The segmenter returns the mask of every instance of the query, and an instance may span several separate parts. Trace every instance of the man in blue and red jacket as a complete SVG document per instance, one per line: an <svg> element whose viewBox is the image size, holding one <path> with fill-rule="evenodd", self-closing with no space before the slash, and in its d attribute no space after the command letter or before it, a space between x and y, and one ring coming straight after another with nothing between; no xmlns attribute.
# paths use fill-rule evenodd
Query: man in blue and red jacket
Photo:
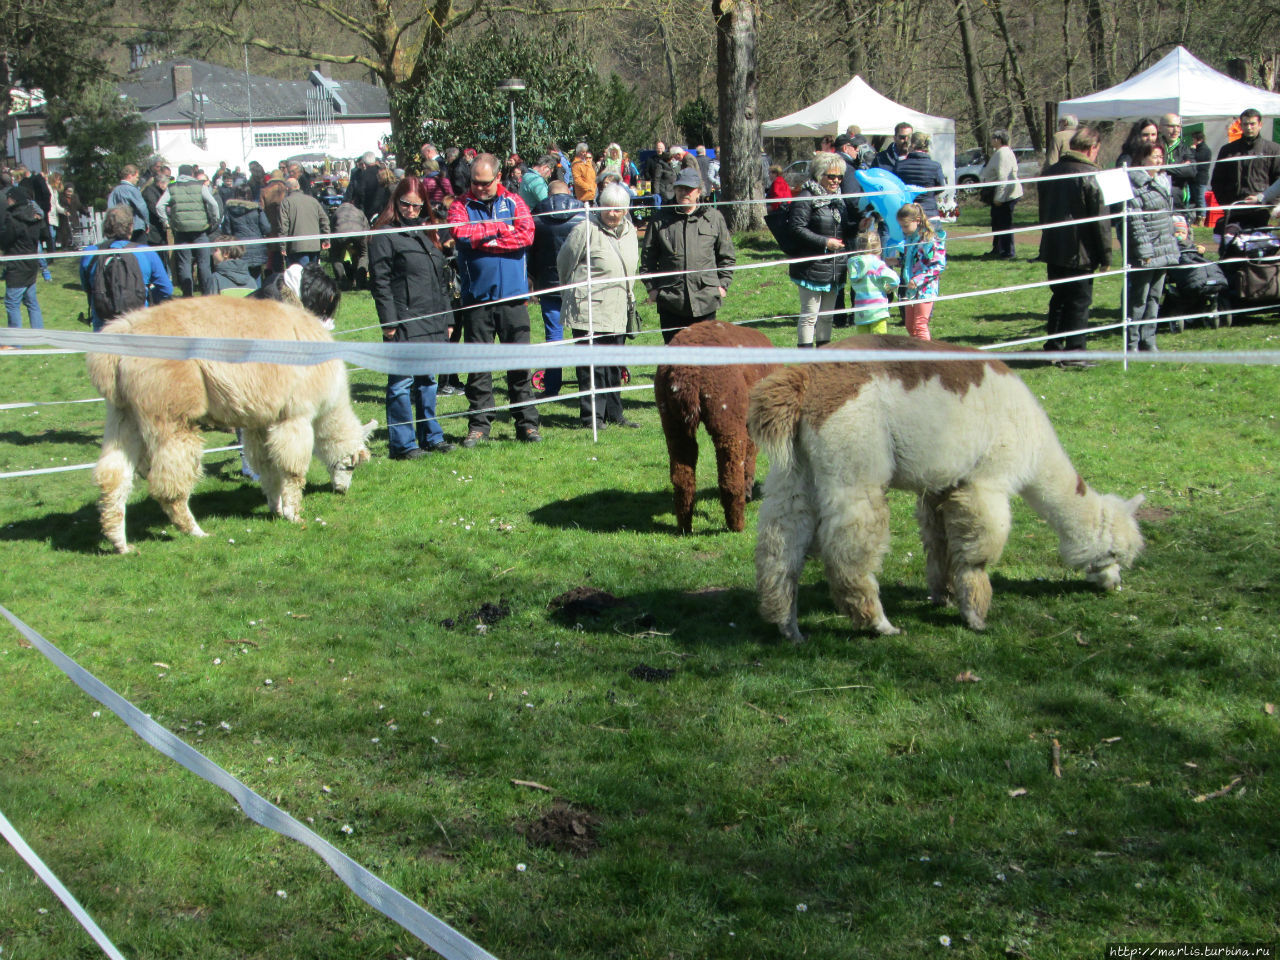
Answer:
<svg viewBox="0 0 1280 960"><path fill-rule="evenodd" d="M529 293L525 255L534 238L534 225L528 207L518 194L509 192L499 183L500 163L493 154L481 154L472 163L470 188L449 207L448 221L457 246L457 262L462 293L464 338L467 343L492 343L496 336L499 343L530 344L530 321L526 303ZM469 430L461 445L472 448L489 437L493 405L492 375L488 371L469 374L466 390L470 409ZM530 404L513 409L517 440L533 443L541 441L537 408ZM507 371L508 395L512 405L534 400L530 369Z"/></svg>

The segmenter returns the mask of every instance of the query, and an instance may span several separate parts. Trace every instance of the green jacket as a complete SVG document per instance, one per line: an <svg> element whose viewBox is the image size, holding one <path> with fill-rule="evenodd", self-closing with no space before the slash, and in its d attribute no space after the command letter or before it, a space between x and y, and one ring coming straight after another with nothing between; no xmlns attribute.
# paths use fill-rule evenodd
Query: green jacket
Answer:
<svg viewBox="0 0 1280 960"><path fill-rule="evenodd" d="M690 215L684 215L674 206L662 206L646 231L642 261L643 274L685 271L677 275L643 279L650 295L655 295L658 308L664 312L687 318L703 316L717 311L722 300L718 287L728 289L732 281L731 269L736 263L736 254L728 227L720 213L711 206L700 204Z"/></svg>
<svg viewBox="0 0 1280 960"><path fill-rule="evenodd" d="M203 233L208 231L211 225L209 213L203 196L204 188L202 183L194 179L179 179L170 184L168 188L169 200L167 218L172 229L177 233Z"/></svg>

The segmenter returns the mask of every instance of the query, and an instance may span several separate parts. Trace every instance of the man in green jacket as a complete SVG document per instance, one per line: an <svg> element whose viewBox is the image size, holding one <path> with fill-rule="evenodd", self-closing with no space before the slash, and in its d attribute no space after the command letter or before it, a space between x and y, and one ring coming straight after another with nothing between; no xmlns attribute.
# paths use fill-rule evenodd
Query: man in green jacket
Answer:
<svg viewBox="0 0 1280 960"><path fill-rule="evenodd" d="M651 301L657 304L662 335L667 343L683 328L704 320L713 320L732 280L732 269L736 262L736 254L728 227L720 213L709 205L700 204L702 180L696 168L688 168L681 172L675 183L675 204L660 208L646 231L642 260L643 281ZM653 277L649 274L673 274Z"/></svg>
<svg viewBox="0 0 1280 960"><path fill-rule="evenodd" d="M211 228L221 219L221 210L210 189L195 178L193 165L184 164L179 167L177 179L171 183L156 204L157 212L165 228L173 231L176 244L200 244L208 242ZM174 280L185 296L192 297L194 290L192 267L193 257L199 273L201 292L206 294L215 293L210 252L209 247L201 247L194 250L188 249L174 251Z"/></svg>

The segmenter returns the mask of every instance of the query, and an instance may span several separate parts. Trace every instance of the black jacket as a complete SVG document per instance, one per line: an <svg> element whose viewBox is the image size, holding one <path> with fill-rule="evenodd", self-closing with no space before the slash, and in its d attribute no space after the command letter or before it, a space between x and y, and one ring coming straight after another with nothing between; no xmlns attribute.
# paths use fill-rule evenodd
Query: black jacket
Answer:
<svg viewBox="0 0 1280 960"><path fill-rule="evenodd" d="M847 243L847 218L845 202L837 196L824 196L815 182L809 180L803 186L794 201L788 206L788 226L796 242L796 256L804 258L826 253L828 238L838 238ZM829 285L839 286L844 283L847 260L842 256L828 259L791 262L788 273L792 279L818 287Z"/></svg>
<svg viewBox="0 0 1280 960"><path fill-rule="evenodd" d="M668 152L650 158L646 165L645 178L651 181L651 188L653 193L661 197L664 203L674 201L674 190L677 173L671 162L670 153Z"/></svg>
<svg viewBox="0 0 1280 960"><path fill-rule="evenodd" d="M453 323L449 270L445 254L436 248L429 232L410 233L375 232L369 239L369 282L384 335L394 329L394 339L439 342L447 341L448 329Z"/></svg>
<svg viewBox="0 0 1280 960"><path fill-rule="evenodd" d="M224 232L240 240L262 239L270 234L270 225L265 212L255 200L232 199L227 202L226 209L222 223L222 228ZM267 245L263 244L245 245L244 263L254 266L267 262Z"/></svg>
<svg viewBox="0 0 1280 960"><path fill-rule="evenodd" d="M1039 222L1045 226L1042 232L1039 259L1054 266L1091 271L1099 267L1108 268L1111 262L1111 228L1108 220L1098 220L1077 225L1069 221L1100 216L1108 211L1102 202L1101 192L1094 177L1079 174L1097 174L1099 167L1079 153L1067 150L1058 161L1043 171L1041 176L1048 177L1075 174L1071 179L1041 181L1039 188Z"/></svg>
<svg viewBox="0 0 1280 960"><path fill-rule="evenodd" d="M1280 177L1280 145L1259 135L1251 142L1246 142L1243 137L1224 145L1220 150L1212 172L1212 189L1218 203L1223 206L1237 202L1252 194L1261 194ZM1262 223L1266 221L1266 211L1256 211ZM1231 159L1248 157L1252 159Z"/></svg>
<svg viewBox="0 0 1280 960"><path fill-rule="evenodd" d="M0 249L8 256L31 254L31 259L6 263L4 278L8 286L25 287L34 284L39 273L38 261L34 256L38 249L38 244L44 233L45 223L42 211L19 190L20 200L3 213L0 225Z"/></svg>
<svg viewBox="0 0 1280 960"><path fill-rule="evenodd" d="M911 151L905 159L899 160L893 172L906 184L924 188L945 186L945 178L940 164L923 151ZM917 196L915 200L922 208L927 218L935 218L939 216L937 204L937 192L931 190Z"/></svg>
<svg viewBox="0 0 1280 960"><path fill-rule="evenodd" d="M532 211L535 227L535 234L529 257L529 271L533 289L542 289L556 286L560 284L556 262L559 253L570 233L585 217L585 205L571 194L553 194L538 203Z"/></svg>

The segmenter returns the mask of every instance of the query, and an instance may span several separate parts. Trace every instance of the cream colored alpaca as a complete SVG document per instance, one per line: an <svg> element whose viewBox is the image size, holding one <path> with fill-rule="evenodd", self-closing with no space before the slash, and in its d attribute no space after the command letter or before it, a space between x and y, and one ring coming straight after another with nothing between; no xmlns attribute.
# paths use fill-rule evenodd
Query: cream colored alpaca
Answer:
<svg viewBox="0 0 1280 960"><path fill-rule="evenodd" d="M205 536L189 510L189 497L202 473L202 426L225 430L243 428L246 457L257 471L272 513L298 521L306 474L314 452L330 472L335 492L346 493L354 467L370 458L364 442L377 421L362 427L352 410L344 363L336 360L313 366L162 359L91 353L87 358L90 377L108 403L102 452L93 472L101 492L99 508L103 532L120 554L130 550L125 533L125 511L135 472L148 478L151 493L181 532ZM104 326L102 333L311 341L332 340L314 316L300 308L272 301L212 296L172 301L124 316Z"/></svg>
<svg viewBox="0 0 1280 960"><path fill-rule="evenodd" d="M1127 501L1093 491L1074 470L1043 410L1025 385L1006 365L977 351L904 337L857 337L859 349L950 350L972 353L972 360L809 365L782 369L764 380L752 391L748 427L752 437L772 461L759 518L756 569L761 614L794 642L802 641L797 619L797 586L805 558L814 541L823 560L834 603L857 624L885 634L898 633L883 613L876 576L889 543L889 512L885 492L891 487L916 492L930 599L940 605L953 598L970 628L983 629L992 598L987 568L999 559L1010 529L1009 495L1018 493L1056 530L1063 560L1103 589L1118 589L1121 568L1130 566L1144 546L1134 515L1142 496Z"/></svg>

